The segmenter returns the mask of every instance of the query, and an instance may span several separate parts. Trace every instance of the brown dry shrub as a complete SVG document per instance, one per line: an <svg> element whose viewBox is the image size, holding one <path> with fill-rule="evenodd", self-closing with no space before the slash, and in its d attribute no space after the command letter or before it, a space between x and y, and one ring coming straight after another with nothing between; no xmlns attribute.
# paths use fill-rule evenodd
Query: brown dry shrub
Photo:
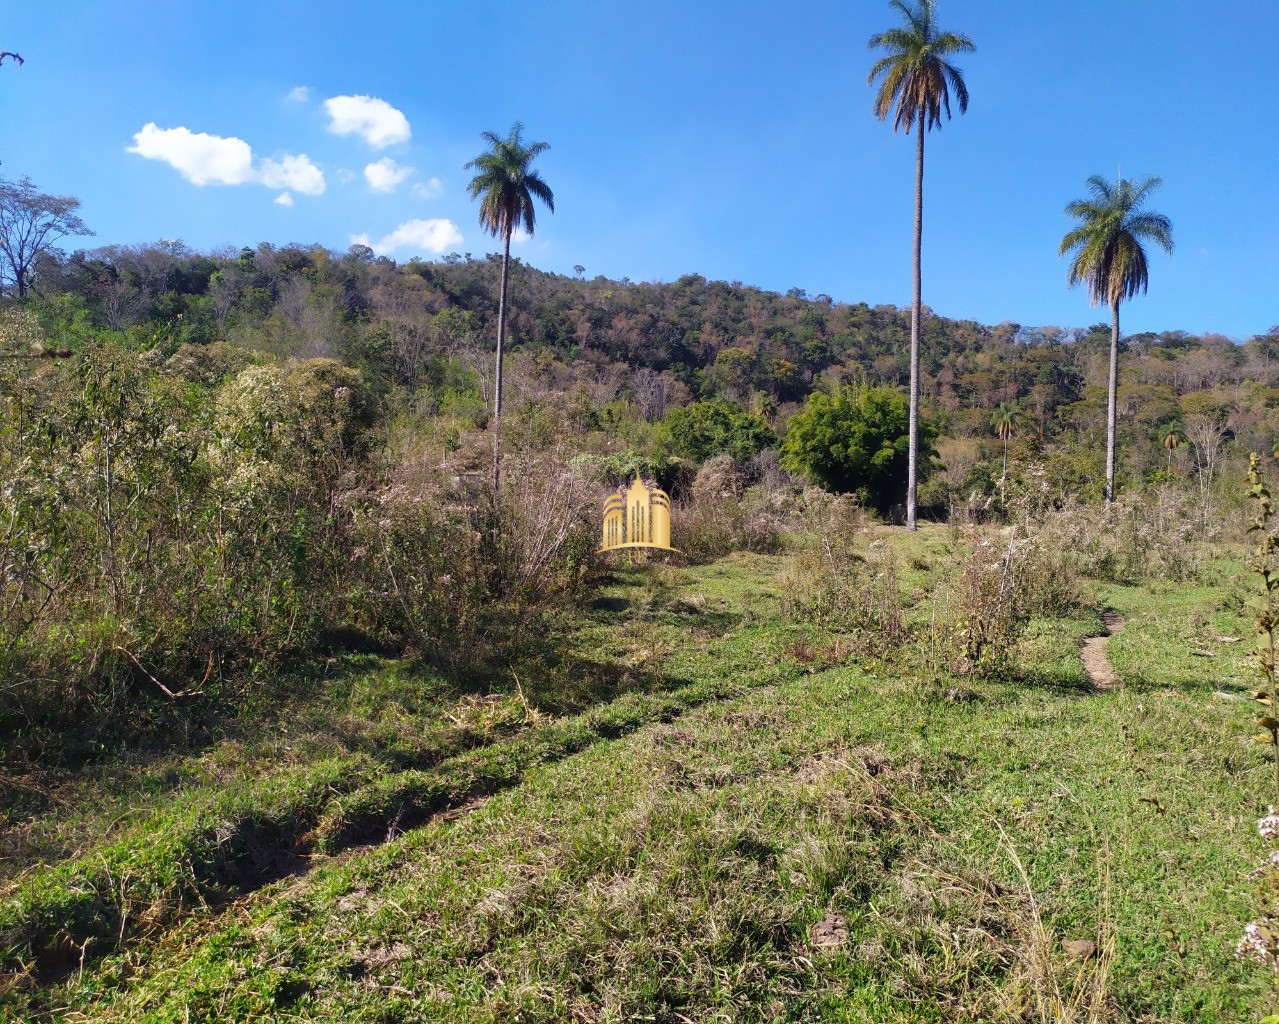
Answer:
<svg viewBox="0 0 1279 1024"><path fill-rule="evenodd" d="M931 621L919 631L915 646L922 662L936 672L988 676L1006 672L1012 663L1022 631L1031 618L1073 615L1085 604L1078 576L1068 557L1042 533L1029 537L1017 526L993 532L972 526L962 533L950 576L955 582L934 594Z"/></svg>
<svg viewBox="0 0 1279 1024"><path fill-rule="evenodd" d="M780 500L760 485L748 486L740 464L729 455L717 455L704 463L691 485L689 496L672 510L672 544L679 549L693 562L706 562L736 551L772 553L778 549L783 511Z"/></svg>
<svg viewBox="0 0 1279 1024"><path fill-rule="evenodd" d="M1143 493L1125 492L1110 504L1089 504L1072 497L1055 507L1037 508L1025 500L1014 506L1015 521L1061 566L1070 565L1077 572L1095 578L1118 582L1147 579L1182 581L1198 578L1204 567L1210 544L1220 532L1217 526L1204 527L1196 496L1172 487L1163 487Z"/></svg>
<svg viewBox="0 0 1279 1024"><path fill-rule="evenodd" d="M809 542L796 553L781 579L783 615L793 620L804 621L852 635L854 651L884 657L902 647L907 635L894 550L883 541L867 542L865 512L854 498L811 489L802 496L801 524Z"/></svg>
<svg viewBox="0 0 1279 1024"><path fill-rule="evenodd" d="M597 511L593 491L576 471L549 453L505 461L502 487L496 494L487 482L440 476L433 491L391 483L367 500L355 515L361 543L355 550L352 587L347 611L351 618L387 642L456 667L482 659L484 648L518 635L532 615L576 601L594 580L600 568L596 554Z"/></svg>
<svg viewBox="0 0 1279 1024"><path fill-rule="evenodd" d="M953 619L947 624L954 641L953 670L962 675L996 675L1008 667L1024 617L1019 612L1016 592L1017 542L1014 537L1006 547L997 546L990 538L974 535L969 560L958 581Z"/></svg>

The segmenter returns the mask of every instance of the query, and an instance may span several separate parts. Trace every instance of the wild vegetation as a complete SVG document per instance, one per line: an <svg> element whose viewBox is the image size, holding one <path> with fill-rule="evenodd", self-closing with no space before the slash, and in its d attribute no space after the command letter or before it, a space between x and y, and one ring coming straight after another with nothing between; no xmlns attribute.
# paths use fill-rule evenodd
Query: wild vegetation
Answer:
<svg viewBox="0 0 1279 1024"><path fill-rule="evenodd" d="M942 522L905 546L875 522L901 517L909 314L687 277L666 285L556 277L512 259L502 482L492 489L493 330L502 256L395 264L366 252L274 247L202 255L170 243L44 258L27 297L4 306L0 451L5 538L0 626L4 900L0 920L10 1014L168 1017L177 1005L331 1017L376 991L422 1009L406 960L460 955L431 930L400 935L379 910L372 964L287 968L268 989L242 989L223 931L337 890L438 837L459 865L458 842L533 886L522 920L539 920L572 889L600 894L555 915L567 943L543 985L437 1007L441 1017L563 1014L590 1005L767 1020L784 992L808 1015L916 1019L909 1006L936 1005L946 1019L1069 1019L1059 1005L1102 1019L1231 1020L1261 997L1234 953L1251 857L1243 832L1188 825L1206 847L1172 877L1212 892L1166 928L1146 919L1150 866L1118 826L1150 807L1158 826L1144 849L1188 857L1145 743L1130 732L1157 692L1179 729L1206 700L1215 717L1178 740L1203 769L1184 785L1221 808L1248 806L1256 758L1228 745L1239 716L1218 670L1234 647L1188 664L1184 650L1238 632L1243 599L1228 557L1242 536L1241 453L1265 449L1276 424L1272 334L1240 344L1170 332L1121 340L1115 501L1102 503L1109 332L923 320L920 508ZM546 849L570 873L558 884L507 861L497 833L466 837L509 799L590 798L575 772L606 778L651 745L671 762L604 816L621 838L629 801L666 808L627 846L596 861ZM1101 804L1071 784L1074 832L1045 848L1006 787L1016 751L1025 721L1067 719L1084 744L1111 750L1114 715L1132 719L1114 756L1142 768ZM677 841L624 889L640 894L658 878L808 878L798 888L724 889L724 902L689 902L708 929L682 966L653 900L616 903L608 878L693 822L758 845L759 857ZM599 496L638 471L670 489L685 567L610 568L595 555ZM1110 647L1125 689L1087 698L1074 650L1107 605L1130 617ZM694 754L728 713L774 723L735 753ZM545 939L515 928L491 970L523 978ZM1173 947L1133 937L1136 924L1176 934L1181 966L1151 981L1147 964ZM292 954L325 963L357 938L325 938L302 925ZM948 751L966 751L993 781L973 805ZM723 758L793 766L750 783ZM605 920L626 920L629 939L588 941ZM637 958L634 975L594 972L619 954ZM183 982L152 970L172 956L195 972ZM871 846L852 854L837 837L866 829ZM1062 951L1063 936L1099 951L1077 962ZM1059 870L1061 843L1092 858ZM777 803L810 809L783 826ZM727 956L740 980L712 983Z"/></svg>
<svg viewBox="0 0 1279 1024"><path fill-rule="evenodd" d="M1147 243L1172 252L1172 222L1143 205L1159 182L1091 179L1060 252L1112 321L1083 328L947 320L922 305L923 135L969 103L957 56L975 45L938 27L932 1L891 2L902 24L872 38L875 116L916 135L913 302L906 310L688 277L642 283L545 273L511 256L511 241L556 201L518 122L467 166L482 225L503 251L396 263L367 247L271 246L199 253L178 241L62 252L59 239L90 236L76 200L0 179L0 925L0 1019L42 1021L844 1021L1231 1022L1274 1009L1279 855L1257 844L1279 836L1279 713L1275 687L1276 539L1266 478L1279 425L1279 326L1243 342L1176 331L1121 336L1118 306L1147 287ZM675 553L598 552L600 499L638 475L670 492ZM1263 744L1240 742L1259 701Z"/></svg>

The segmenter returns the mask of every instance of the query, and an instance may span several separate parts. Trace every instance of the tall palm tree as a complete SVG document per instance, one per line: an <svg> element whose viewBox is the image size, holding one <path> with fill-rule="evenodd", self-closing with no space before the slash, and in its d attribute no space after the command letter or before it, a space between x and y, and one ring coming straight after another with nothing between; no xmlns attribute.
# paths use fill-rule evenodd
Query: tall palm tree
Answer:
<svg viewBox="0 0 1279 1024"><path fill-rule="evenodd" d="M1181 440L1180 434L1177 426L1173 424L1168 429L1163 439L1162 443L1167 452L1167 465L1166 469L1170 474L1171 466L1171 459L1175 450L1180 446Z"/></svg>
<svg viewBox="0 0 1279 1024"><path fill-rule="evenodd" d="M1114 500L1115 451L1117 418L1117 372L1120 331L1119 310L1120 302L1148 289L1148 260L1142 242L1153 242L1170 254L1173 250L1172 224L1167 216L1143 209L1147 197L1162 183L1159 177L1148 177L1139 182L1119 178L1114 185L1097 174L1087 179L1089 198L1068 203L1065 212L1080 223L1063 237L1058 255L1073 254L1068 274L1068 285L1086 284L1092 306L1109 303L1113 315L1109 366L1105 497L1107 504Z"/></svg>
<svg viewBox="0 0 1279 1024"><path fill-rule="evenodd" d="M1003 464L1000 481L1002 490L1006 478L1008 447L1010 439L1014 436L1021 411L1017 403L1013 402L1001 402L992 415L992 424L998 437L1003 443Z"/></svg>
<svg viewBox="0 0 1279 1024"><path fill-rule="evenodd" d="M922 200L925 131L942 125L942 111L950 119L950 91L953 87L960 113L967 111L968 92L960 71L945 59L950 54L973 51L976 47L967 36L941 31L934 22L934 0L918 0L914 8L902 0L890 0L890 6L901 14L905 25L871 37L868 45L873 49L883 48L889 52L874 63L868 76L868 85L883 77L874 101L874 113L882 121L894 112L894 132L902 128L907 134L918 125L917 135L909 410L908 433L907 530L916 529L917 465L919 385L919 346L922 312L921 284Z"/></svg>
<svg viewBox="0 0 1279 1024"><path fill-rule="evenodd" d="M554 193L536 171L530 169L531 162L550 147L544 142L523 143L523 124L516 121L504 139L487 130L481 134L489 149L465 165L465 169L477 169L477 173L467 186L471 197L480 199L479 219L481 226L495 237L501 237L504 244L499 303L495 382L494 417L493 485L496 491L499 480L500 451L499 440L502 405L502 375L510 246L514 230L521 229L531 237L535 228L535 197L554 212Z"/></svg>

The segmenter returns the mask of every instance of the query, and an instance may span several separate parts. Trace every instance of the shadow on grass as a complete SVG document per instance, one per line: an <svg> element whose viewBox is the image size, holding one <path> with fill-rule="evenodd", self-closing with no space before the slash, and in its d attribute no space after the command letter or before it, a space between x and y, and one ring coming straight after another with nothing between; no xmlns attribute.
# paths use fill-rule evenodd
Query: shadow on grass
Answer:
<svg viewBox="0 0 1279 1024"><path fill-rule="evenodd" d="M1066 665L1056 666L1022 666L1006 674L1001 680L1010 686L1024 688L1044 689L1067 696L1093 696L1097 693L1090 679L1085 675L1081 675L1077 667Z"/></svg>

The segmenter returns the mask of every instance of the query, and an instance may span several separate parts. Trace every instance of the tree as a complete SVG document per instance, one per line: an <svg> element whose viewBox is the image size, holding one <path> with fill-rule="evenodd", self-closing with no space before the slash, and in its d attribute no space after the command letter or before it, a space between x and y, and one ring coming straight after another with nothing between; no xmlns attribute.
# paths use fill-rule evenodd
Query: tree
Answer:
<svg viewBox="0 0 1279 1024"><path fill-rule="evenodd" d="M781 450L783 467L800 473L828 490L856 494L861 502L883 513L905 498L909 460L909 409L907 396L894 387L859 384L811 393L804 407L791 419ZM932 464L932 445L937 435L932 423L920 423L915 436L920 456L916 464L925 477Z"/></svg>
<svg viewBox="0 0 1279 1024"><path fill-rule="evenodd" d="M1120 178L1114 186L1099 175L1087 179L1089 198L1068 203L1065 212L1080 223L1063 237L1058 255L1073 254L1068 274L1068 285L1086 284L1092 306L1108 303L1112 311L1108 395L1105 502L1113 502L1117 413L1117 372L1120 331L1119 310L1120 302L1148 289L1148 260L1142 241L1154 242L1171 255L1173 248L1171 220L1164 215L1143 209L1147 196L1162 183L1159 177L1148 177L1140 182Z"/></svg>
<svg viewBox="0 0 1279 1024"><path fill-rule="evenodd" d="M717 454L727 454L738 459L746 459L775 443L776 437L764 419L728 401L715 399L695 402L672 410L662 424L660 434L665 445L675 455L701 463Z"/></svg>
<svg viewBox="0 0 1279 1024"><path fill-rule="evenodd" d="M1218 462L1221 446L1227 432L1227 425L1224 419L1202 414L1197 414L1186 418L1185 431L1194 453L1201 504L1202 524L1207 528L1211 515L1211 489Z"/></svg>
<svg viewBox="0 0 1279 1024"><path fill-rule="evenodd" d="M1171 473L1171 461L1174 451L1180 446L1181 440L1178 430L1175 424L1168 428L1167 432L1163 438L1162 443L1167 452L1167 463L1166 472Z"/></svg>
<svg viewBox="0 0 1279 1024"><path fill-rule="evenodd" d="M1021 412L1020 407L1014 402L1001 402L992 415L992 424L998 437L1003 443L1003 463L1000 481L1002 491L1006 478L1008 445L1011 438L1015 433Z"/></svg>
<svg viewBox="0 0 1279 1024"><path fill-rule="evenodd" d="M76 213L80 206L79 199L40 193L28 177L23 177L19 182L0 178L0 286L15 288L19 298L24 298L30 284L30 276L38 259L55 251L55 243L64 237L94 235Z"/></svg>
<svg viewBox="0 0 1279 1024"><path fill-rule="evenodd" d="M501 237L504 243L499 303L493 426L494 434L493 483L496 490L499 478L500 452L499 441L502 406L502 368L511 237L518 227L532 237L535 227L535 197L554 212L554 194L536 171L530 169L531 162L550 147L544 142L535 142L525 145L522 140L523 125L516 121L504 139L489 131L481 134L491 148L464 166L479 171L468 185L470 196L480 200L479 220L482 227L495 237Z"/></svg>
<svg viewBox="0 0 1279 1024"><path fill-rule="evenodd" d="M922 201L925 131L942 125L942 111L950 119L950 88L954 89L960 113L967 111L968 91L960 71L944 58L950 54L973 51L976 47L967 36L941 31L934 22L934 0L918 0L914 8L902 0L890 0L890 6L902 15L905 25L871 37L869 47L889 51L870 68L868 85L883 77L874 101L874 114L883 121L895 110L894 132L902 128L907 134L917 126L915 210L914 229L909 408L909 443L906 497L906 527L915 530L918 464L919 348L922 313L921 251L922 247Z"/></svg>

